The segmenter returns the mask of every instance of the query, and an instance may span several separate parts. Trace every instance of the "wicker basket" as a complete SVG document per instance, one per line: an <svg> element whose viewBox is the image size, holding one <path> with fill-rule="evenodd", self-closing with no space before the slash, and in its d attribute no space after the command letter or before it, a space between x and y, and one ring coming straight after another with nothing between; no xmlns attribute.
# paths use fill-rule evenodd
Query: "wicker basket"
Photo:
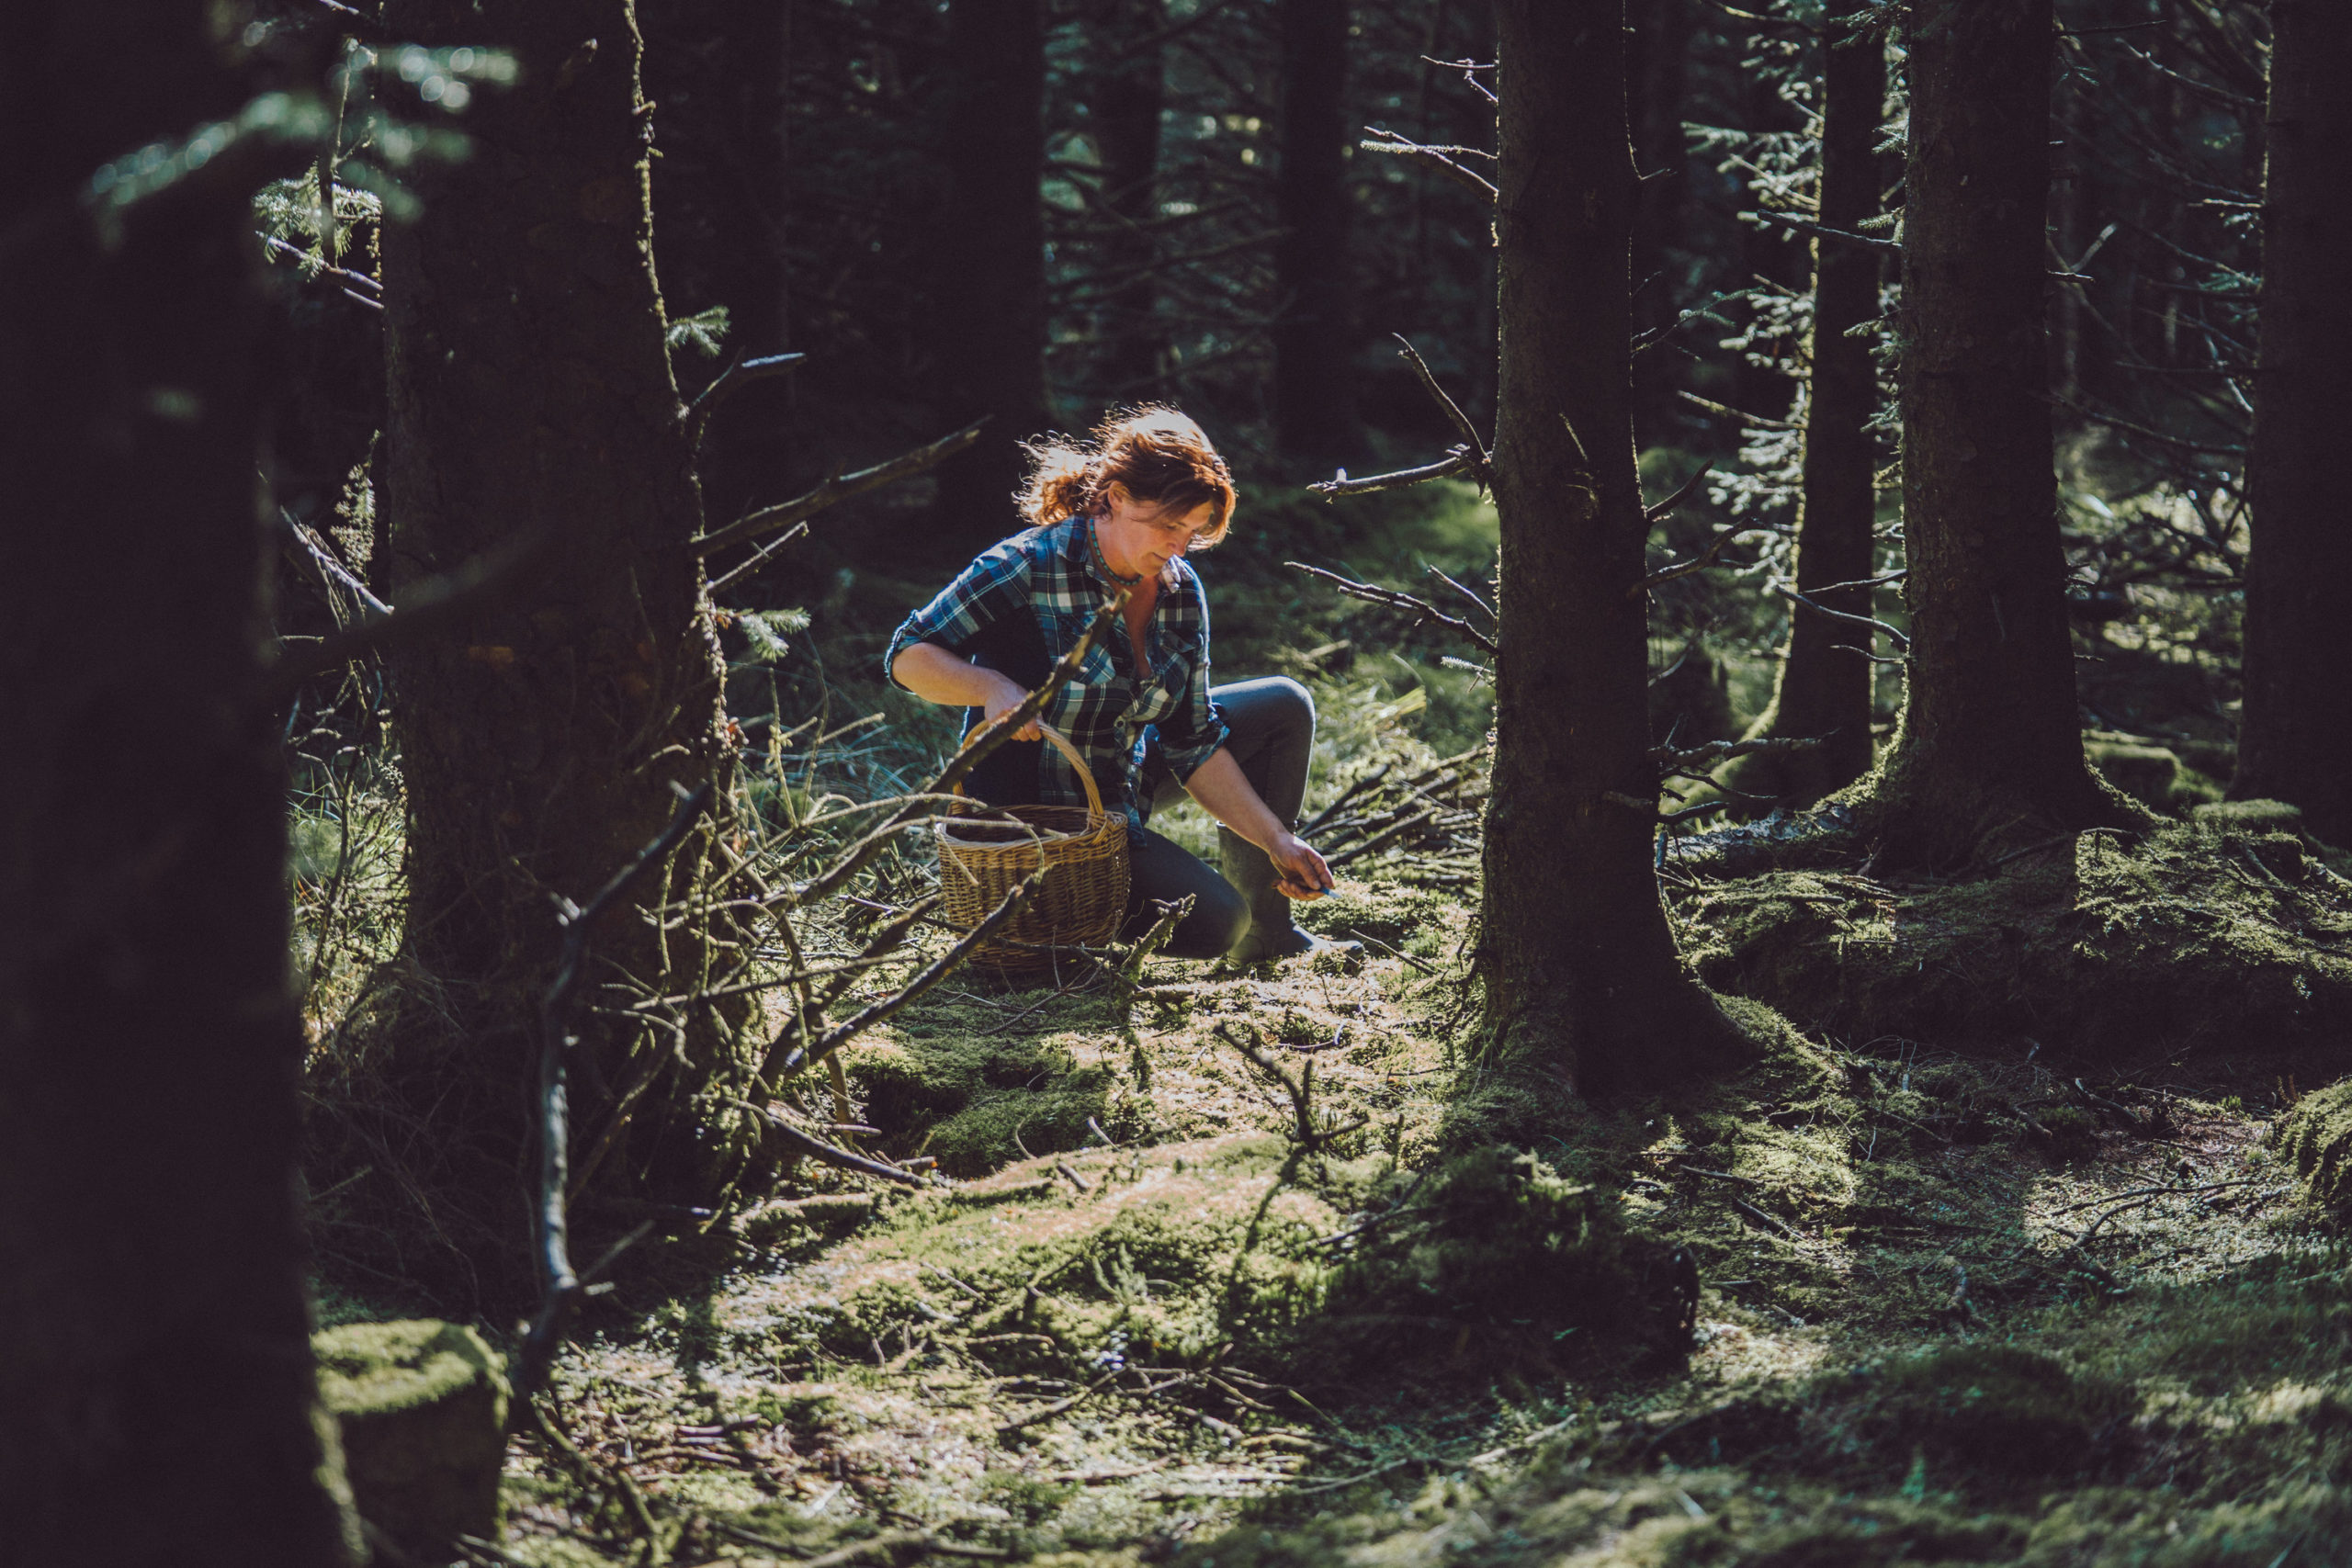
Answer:
<svg viewBox="0 0 2352 1568"><path fill-rule="evenodd" d="M1008 892L1043 863L1046 872L1040 886L1012 919L973 953L972 963L1011 976L1041 973L1053 967L1053 948L1103 942L1114 933L1125 908L1130 884L1125 818L1104 810L1095 781L1073 745L1052 728L1038 727L1077 772L1088 802L1086 807L1043 805L964 809L933 822L945 919L960 929L971 930L1000 905Z"/></svg>

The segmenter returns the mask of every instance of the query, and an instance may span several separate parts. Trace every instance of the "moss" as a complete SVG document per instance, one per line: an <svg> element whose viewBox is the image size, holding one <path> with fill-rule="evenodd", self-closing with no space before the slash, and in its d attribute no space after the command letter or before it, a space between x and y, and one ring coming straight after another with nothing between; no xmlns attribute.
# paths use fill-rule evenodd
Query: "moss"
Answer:
<svg viewBox="0 0 2352 1568"><path fill-rule="evenodd" d="M2089 762L2117 788L2150 807L2163 811L2173 807L2175 792L2181 783L2182 768L2178 757L2169 749L2129 742L2088 739L2084 747Z"/></svg>
<svg viewBox="0 0 2352 1568"><path fill-rule="evenodd" d="M2280 1126L2278 1137L2280 1149L2301 1178L2308 1200L2337 1221L2352 1218L2352 1078L2301 1096Z"/></svg>
<svg viewBox="0 0 2352 1568"><path fill-rule="evenodd" d="M2035 1114L2035 1122L2047 1135L2047 1151L2059 1160L2075 1160L2096 1152L2102 1125L2095 1113L2075 1106L2059 1105L2043 1109Z"/></svg>
<svg viewBox="0 0 2352 1568"><path fill-rule="evenodd" d="M1101 1066L1079 1066L1067 1049L1048 1043L956 1034L865 1046L852 1053L847 1072L863 1098L864 1113L897 1151L930 1153L948 1175L980 1176L1016 1158L1082 1148L1091 1138L1090 1119L1110 1127L1129 1119L1114 1109L1114 1074Z"/></svg>
<svg viewBox="0 0 2352 1568"><path fill-rule="evenodd" d="M1892 1428L1883 1446L1897 1453L1914 1444L1933 1461L2026 1479L2078 1473L2096 1459L2096 1442L2131 1406L2128 1393L2100 1380L2077 1375L2047 1354L2010 1345L1959 1346L1884 1368L1880 1416Z"/></svg>
<svg viewBox="0 0 2352 1568"><path fill-rule="evenodd" d="M1687 1253L1628 1229L1617 1196L1591 1184L1570 1182L1530 1153L1489 1146L1457 1157L1423 1179L1405 1178L1392 1205L1372 1221L1330 1293L1307 1353L1334 1369L1382 1360L1393 1365L1430 1357L1539 1364L1561 1359L1572 1336L1622 1336L1650 1350L1675 1355L1689 1348L1699 1294L1696 1269Z"/></svg>
<svg viewBox="0 0 2352 1568"><path fill-rule="evenodd" d="M1975 881L1890 887L1835 871L1782 871L1709 886L1681 905L1689 922L1685 951L1707 985L1778 1007L1801 1027L1863 1040L1883 1036L2010 1045L2022 1036L2082 1056L2244 1043L2272 1050L2333 1043L2352 1028L2352 962L2331 944L2352 934L2352 904L2340 882L2310 869L2288 842L2245 826L2278 818L2226 810L2154 829L2136 840L2100 831L2046 845Z"/></svg>
<svg viewBox="0 0 2352 1568"><path fill-rule="evenodd" d="M320 1331L313 1337L322 1399L331 1412L345 1420L398 1413L439 1403L479 1384L493 1389L502 1420L507 1386L502 1365L477 1334L463 1325L430 1319L348 1324Z"/></svg>
<svg viewBox="0 0 2352 1568"><path fill-rule="evenodd" d="M1392 882L1349 882L1335 893L1299 908L1298 919L1303 928L1336 937L1364 936L1423 960L1448 956L1464 929L1465 911L1460 897L1438 890Z"/></svg>
<svg viewBox="0 0 2352 1568"><path fill-rule="evenodd" d="M2278 832L2300 833L2304 815L2299 807L2268 798L2215 802L2199 807L2193 814L2195 820L2217 830L2261 834Z"/></svg>

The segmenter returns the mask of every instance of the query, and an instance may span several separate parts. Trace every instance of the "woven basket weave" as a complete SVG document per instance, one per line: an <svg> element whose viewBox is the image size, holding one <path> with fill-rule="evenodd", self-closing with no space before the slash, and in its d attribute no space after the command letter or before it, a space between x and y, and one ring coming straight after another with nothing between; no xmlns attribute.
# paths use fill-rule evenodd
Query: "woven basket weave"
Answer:
<svg viewBox="0 0 2352 1568"><path fill-rule="evenodd" d="M1012 918L975 950L970 962L1011 976L1041 973L1053 967L1053 948L1104 942L1115 931L1128 902L1129 874L1125 817L1105 811L1091 773L1068 739L1042 724L1039 728L1076 770L1088 803L1086 807L1029 805L1002 808L969 807L933 821L944 917L958 929L971 930L1000 905L1009 891L1043 863L1042 883Z"/></svg>

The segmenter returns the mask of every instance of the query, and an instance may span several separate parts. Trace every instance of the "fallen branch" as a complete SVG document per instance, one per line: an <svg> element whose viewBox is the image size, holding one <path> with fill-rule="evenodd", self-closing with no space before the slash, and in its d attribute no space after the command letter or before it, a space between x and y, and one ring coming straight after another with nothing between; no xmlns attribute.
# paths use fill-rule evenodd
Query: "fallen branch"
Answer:
<svg viewBox="0 0 2352 1568"><path fill-rule="evenodd" d="M870 1158L824 1142L800 1128L773 1108L755 1106L741 1100L732 1102L763 1115L768 1129L803 1153L835 1167L921 1190L928 1185L922 1177L903 1168Z"/></svg>

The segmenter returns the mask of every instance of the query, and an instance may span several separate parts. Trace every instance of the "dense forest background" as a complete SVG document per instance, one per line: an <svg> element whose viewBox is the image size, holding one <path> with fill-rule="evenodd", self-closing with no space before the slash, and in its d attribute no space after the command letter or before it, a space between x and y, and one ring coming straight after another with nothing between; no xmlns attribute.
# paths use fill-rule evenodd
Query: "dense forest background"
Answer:
<svg viewBox="0 0 2352 1568"><path fill-rule="evenodd" d="M2295 0L253 0L202 6L44 0L0 30L17 83L0 220L0 1562L895 1562L2251 1563L2332 1560L2352 1539L2342 1224L2352 1209L2352 700L2333 672L2348 541L2331 479L2347 386L2351 16ZM1041 978L972 965L1028 884L975 931L940 918L934 817L978 752L878 667L895 625L1016 520L1023 440L1159 401L1200 420L1240 484L1231 539L1203 557L1220 679L1291 675L1321 713L1305 822L1343 880L1305 919L1349 946L1281 968L1179 965L1144 941L1064 951ZM1205 854L1215 825L1190 805L1154 823Z"/></svg>

